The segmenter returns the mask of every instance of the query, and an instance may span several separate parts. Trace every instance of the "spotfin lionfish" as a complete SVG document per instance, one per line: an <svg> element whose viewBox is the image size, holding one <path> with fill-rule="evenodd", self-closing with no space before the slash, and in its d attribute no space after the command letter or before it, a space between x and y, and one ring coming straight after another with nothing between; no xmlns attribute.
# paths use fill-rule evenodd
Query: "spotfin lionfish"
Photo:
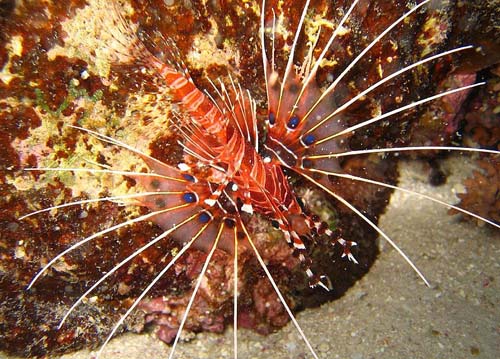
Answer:
<svg viewBox="0 0 500 359"><path fill-rule="evenodd" d="M384 76L353 97L344 99L334 94L337 87L362 58L397 26L404 23L431 1L425 0L410 8L371 41L340 74L323 87L318 86L316 77L332 46L341 34L360 1L354 0L329 36L322 52L315 48L322 34L319 28L314 35L315 40L300 66L296 66L296 53L311 1L306 1L299 20L284 69L280 72L276 55L277 18L273 10L267 8L264 0L261 5L260 39L267 99L267 113L263 121L258 117L257 104L252 95L231 78L229 85L213 83L212 91L204 91L195 85L173 41L159 34L159 39L140 31L137 25L127 19L117 2L112 2L108 10L115 26L109 29L108 51L115 62L140 66L143 73L154 74L158 83L167 89L175 108L169 121L181 138L179 144L183 150L183 160L175 166L165 163L126 143L95 130L76 126L71 127L95 137L105 143L125 149L142 160L148 168L147 172L134 172L111 168L96 169L39 167L25 169L31 171L79 172L106 173L127 177L144 190L133 194L76 201L46 208L27 214L23 218L54 210L103 201L124 201L148 209L146 213L99 231L71 245L50 260L34 277L27 288L32 288L58 261L85 244L111 232L142 221L152 221L165 231L123 259L87 289L65 314L60 323L60 328L77 306L99 286L138 255L162 241L173 239L183 245L132 303L108 335L97 355L101 355L109 341L157 283L191 247L201 249L208 254L198 275L175 337L170 354L172 358L197 294L216 250L221 249L234 256L234 358L238 355L236 328L238 316L238 259L242 249L252 251L312 356L319 357L287 304L256 246L247 224L249 216L256 214L264 218L281 233L299 259L311 287L329 291L329 279L321 273L315 273L306 244L315 241L327 241L342 248L342 258L357 263L351 250L357 243L342 235L340 228L332 228L308 207L295 193L288 173L292 172L309 182L355 213L392 245L428 286L428 281L406 254L366 215L335 191L330 178L344 178L405 192L442 205L476 218L498 228L498 223L430 196L383 182L344 173L339 163L340 158L362 154L440 150L500 154L494 150L440 146L399 147L351 150L347 140L355 131L443 97L483 85L478 83L450 90L400 106L351 126L345 124L342 117L353 105L390 81L423 65L472 48L465 46L429 56Z"/></svg>

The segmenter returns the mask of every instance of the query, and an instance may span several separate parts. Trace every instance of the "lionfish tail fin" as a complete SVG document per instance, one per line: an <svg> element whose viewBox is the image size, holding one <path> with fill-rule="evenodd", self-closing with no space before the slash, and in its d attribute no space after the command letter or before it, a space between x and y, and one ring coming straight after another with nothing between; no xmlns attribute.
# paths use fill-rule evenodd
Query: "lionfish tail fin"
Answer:
<svg viewBox="0 0 500 359"><path fill-rule="evenodd" d="M187 67L182 59L181 53L176 43L170 38L164 36L159 30L149 30L139 25L137 32L137 37L141 45L150 55L150 56L147 60L150 64L152 60L155 62L160 62L166 65L176 72L183 74L185 78L189 80L191 79Z"/></svg>
<svg viewBox="0 0 500 359"><path fill-rule="evenodd" d="M128 20L127 16L133 13L114 0L103 5L105 12L110 16L103 20L101 37L102 35L105 45L105 49L112 64L131 64L151 69L154 74L158 67L167 67L172 71L178 71L185 68L181 60L173 60L179 58L178 51L173 42L163 37L159 40L155 39L159 36L148 35L138 24Z"/></svg>
<svg viewBox="0 0 500 359"><path fill-rule="evenodd" d="M103 11L110 15L102 20L102 30L101 37L104 39L105 49L109 56L111 63L130 63L145 62L148 52L140 42L137 36L138 26L125 18L124 14L124 9L115 1L110 1L103 4Z"/></svg>

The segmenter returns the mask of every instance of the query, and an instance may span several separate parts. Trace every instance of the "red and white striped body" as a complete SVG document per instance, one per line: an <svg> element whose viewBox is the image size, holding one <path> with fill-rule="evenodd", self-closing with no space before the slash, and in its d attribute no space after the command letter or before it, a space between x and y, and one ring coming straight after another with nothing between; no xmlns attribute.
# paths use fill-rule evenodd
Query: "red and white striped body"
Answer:
<svg viewBox="0 0 500 359"><path fill-rule="evenodd" d="M168 190L177 186L171 184L172 179L190 178L182 184L185 194L179 194L174 202L145 199L139 202L153 211L160 211L165 205L176 209L155 216L152 220L166 230L172 227L187 215L179 212L204 213L219 222L227 219L242 227L242 213L257 213L272 221L273 225L282 231L286 240L299 254L312 285L322 284L309 268L306 251L301 236L311 237L320 234L326 234L333 243L343 244L345 255L352 259L349 248L352 243L340 239L316 216L310 216L299 203L283 170L284 166L305 171L301 157L313 153L307 150L310 135L305 141L300 135L315 125L318 121L298 121L297 126L289 124L299 116L321 117L328 110L323 103L311 108L311 102L321 94L316 84L308 78L306 82L299 76L290 76L288 69L284 80L279 80L279 76L265 58L264 63L268 96L268 138L264 146L267 154L263 156L260 152L259 135L256 114L256 105L249 93L244 91L231 79L228 88L221 82L219 87L215 87L216 99L197 88L181 60L173 43L166 38L160 45L157 41L149 41L147 35L137 35L137 29L120 15L120 11L116 9L117 19L116 24L129 43L118 42L118 58L124 58L142 65L167 88L173 102L177 105L179 114L172 120L184 137L185 162L176 168L142 156L152 171L166 178L133 177L148 191ZM218 247L233 253L232 230L228 226L222 230ZM192 245L207 250L216 236L213 230L203 230L199 239ZM183 241L194 233L193 229L177 229L173 237ZM338 141L329 141L326 146L321 146L323 151L332 152L339 148ZM326 160L328 170L337 169L336 161ZM323 131L312 128L313 136L320 136ZM293 92L291 88L304 88L300 93Z"/></svg>

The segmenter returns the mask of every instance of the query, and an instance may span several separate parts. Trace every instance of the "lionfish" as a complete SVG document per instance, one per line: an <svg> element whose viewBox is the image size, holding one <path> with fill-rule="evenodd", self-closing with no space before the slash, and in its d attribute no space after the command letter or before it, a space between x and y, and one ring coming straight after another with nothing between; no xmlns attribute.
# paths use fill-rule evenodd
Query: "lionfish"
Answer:
<svg viewBox="0 0 500 359"><path fill-rule="evenodd" d="M289 52L284 71L280 73L275 55L276 14L267 10L265 0L261 5L260 40L267 98L267 112L264 122L258 118L256 100L231 78L229 86L213 84L213 96L195 85L173 42L160 36L160 43L138 30L137 26L125 18L116 2L108 9L114 20L115 28L110 29L109 51L116 61L138 65L146 72L155 74L156 80L167 89L176 108L170 122L180 135L185 159L176 166L169 165L123 142L94 130L73 126L77 130L82 131L106 143L125 149L140 158L147 166L148 172L121 171L117 169L60 168L40 167L26 169L40 171L82 171L123 175L135 181L144 191L129 195L76 201L46 208L27 214L23 218L51 210L103 201L133 200L136 206L148 208L148 212L95 233L78 241L51 259L30 282L28 290L62 258L79 247L111 232L142 221L153 221L165 231L123 259L85 291L61 319L60 328L78 305L106 280L140 254L166 238L172 238L181 243L182 247L135 299L108 335L97 356L101 354L109 341L155 285L190 248L202 249L208 254L196 281L171 349L169 358L173 357L182 331L216 249L222 249L234 256L234 358L238 356L237 337L238 299L238 265L239 249L245 247L253 252L313 358L319 356L287 304L256 246L247 225L249 216L256 213L268 220L283 236L299 259L312 287L329 291L328 278L321 273L315 273L307 249L307 242L322 240L342 248L342 258L357 263L351 249L356 243L344 237L338 228L332 229L295 194L287 173L291 171L313 184L356 214L391 244L428 286L426 278L401 249L372 221L361 211L337 193L331 183L330 177L345 178L405 192L440 204L500 228L497 223L466 210L427 195L383 182L343 173L339 161L342 157L362 154L438 150L482 152L498 155L499 151L471 148L436 146L402 147L351 150L346 139L357 130L437 99L482 85L477 83L439 93L376 115L353 126L346 126L342 117L352 106L389 81L422 65L473 48L465 46L426 57L389 74L352 97L337 103L339 96L332 100L338 85L358 62L393 29L431 1L425 0L412 7L372 40L337 77L321 88L315 79L331 47L343 31L359 1L354 0L329 37L322 51L314 51L321 34L319 28L314 35L315 40L299 67L295 63L299 40L310 5L309 0L305 2Z"/></svg>

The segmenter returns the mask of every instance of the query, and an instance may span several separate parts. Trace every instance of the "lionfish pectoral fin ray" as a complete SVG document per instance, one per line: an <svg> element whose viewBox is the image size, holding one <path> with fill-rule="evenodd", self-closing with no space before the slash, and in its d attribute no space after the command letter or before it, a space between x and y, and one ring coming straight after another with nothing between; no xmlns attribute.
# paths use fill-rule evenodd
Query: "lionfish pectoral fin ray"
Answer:
<svg viewBox="0 0 500 359"><path fill-rule="evenodd" d="M325 57L328 51L339 33L343 27L344 23L346 22L359 0L354 0L350 7L334 30L323 50L319 56L315 61L314 65L305 78L302 82L302 86L291 112L291 116L297 107L301 98L311 82L313 81L316 74L322 61ZM311 48L313 49L316 47L315 45Z"/></svg>
<svg viewBox="0 0 500 359"><path fill-rule="evenodd" d="M405 188L366 178L352 175L319 170L313 169L309 169L309 171L343 178L350 179L350 180L368 183L383 187L389 188L403 192L422 198L426 199L439 204L446 207L451 208L457 211L480 220L491 225L500 229L500 225L488 219L469 211L457 206L448 203L431 196L415 191Z"/></svg>
<svg viewBox="0 0 500 359"><path fill-rule="evenodd" d="M70 252L88 242L103 235L132 224L147 220L157 215L178 209L187 207L191 204L185 204L178 206L169 208L152 212L146 214L123 222L107 228L91 235L77 242L58 254L47 263L33 278L27 286L27 290L31 289L31 288L35 283L55 262Z"/></svg>
<svg viewBox="0 0 500 359"><path fill-rule="evenodd" d="M258 261L265 273L282 304L294 325L303 340L306 344L309 350L315 359L319 359L319 358L303 330L296 319L273 278L259 252L252 240L250 235L246 227L242 221L240 221L240 225L244 232L245 236L255 254Z"/></svg>
<svg viewBox="0 0 500 359"><path fill-rule="evenodd" d="M135 154L145 161L148 166L153 167L155 165L160 167L164 167L165 165L163 162L125 143L114 138L86 128L72 125L67 125L67 126L87 133L94 136L98 139L102 141L125 149ZM174 178L169 178L176 181L180 179ZM153 164L153 166L150 165Z"/></svg>
<svg viewBox="0 0 500 359"><path fill-rule="evenodd" d="M465 86L442 92L432 96L430 96L418 101L415 101L409 104L390 111L377 116L353 126L347 128L343 130L321 139L319 139L314 143L317 145L328 141L337 137L345 135L350 133L358 129L379 121L386 118L418 106L423 104L448 95L458 92L484 85L486 82L481 82L466 86Z"/></svg>
<svg viewBox="0 0 500 359"><path fill-rule="evenodd" d="M18 218L20 220L42 213L57 209L86 204L96 203L105 201L114 202L123 200L132 199L148 196L166 195L173 194L179 194L183 192L170 192L160 191L158 192L143 192L121 195L115 196L103 197L92 199L81 200L77 201L69 202L58 205L48 207L37 210L24 215Z"/></svg>
<svg viewBox="0 0 500 359"><path fill-rule="evenodd" d="M198 216L198 213L195 213L178 224L165 231L164 232L136 250L135 251L112 268L106 273L95 283L88 289L79 298L71 307L66 313L58 325L58 330L62 327L64 323L69 316L74 310L83 300L85 298L103 282L120 268L138 255L146 250L166 237L174 232L185 224L190 222Z"/></svg>
<svg viewBox="0 0 500 359"><path fill-rule="evenodd" d="M425 0L420 3L416 5L405 13L399 18L390 25L374 39L371 43L367 45L355 59L351 61L347 67L343 71L333 82L322 94L318 99L311 107L307 113L303 116L303 120L307 118L321 102L324 98L330 94L343 79L352 68L362 59L364 55L395 27L400 23L410 16L410 15L429 2L431 0ZM316 128L320 126L319 123L314 126Z"/></svg>
<svg viewBox="0 0 500 359"><path fill-rule="evenodd" d="M181 182L188 182L181 178L177 178L163 175L155 173L142 172L126 171L116 170L100 169L80 168L58 167L31 167L29 168L23 168L24 171L45 171L60 172L64 171L71 172L76 172L99 173L105 173L109 174L129 176L146 177L154 177Z"/></svg>
<svg viewBox="0 0 500 359"><path fill-rule="evenodd" d="M203 279L210 263L210 261L214 253L217 248L217 245L221 236L225 226L224 221L221 221L220 225L219 230L213 244L212 248L208 254L201 271L198 277L192 294L190 298L187 306L185 310L182 318L175 338L170 352L169 359L171 359L174 357L175 349L179 341L181 334L186 322L191 308L194 302L197 293L201 285Z"/></svg>
<svg viewBox="0 0 500 359"><path fill-rule="evenodd" d="M193 244L196 240L206 229L212 222L212 218L210 217L209 221L203 225L200 229L191 239L188 243L184 245L181 249L170 261L156 276L141 293L127 310L120 318L100 348L96 355L96 359L98 359L103 352L106 346L122 324L131 313L132 313L142 300L153 287L177 261Z"/></svg>
<svg viewBox="0 0 500 359"><path fill-rule="evenodd" d="M316 180L303 171L298 172L305 178L322 189L343 204L357 215L370 226L390 244L401 256L411 267L415 272L423 281L430 288L430 284L426 278L423 274L413 262L391 238L374 223L368 218L364 214L345 199L334 192L329 188Z"/></svg>
<svg viewBox="0 0 500 359"><path fill-rule="evenodd" d="M331 113L324 117L317 123L305 132L303 135L310 133L338 114L342 112L348 108L357 101L376 89L385 83L409 71L414 68L422 65L426 63L449 55L458 52L474 48L470 45L457 48L430 56L407 66L400 69L391 74L384 77L343 104L337 108Z"/></svg>
<svg viewBox="0 0 500 359"><path fill-rule="evenodd" d="M238 355L238 336L237 332L238 326L238 294L239 296L238 289L238 243L237 232L238 226L235 225L233 229L234 231L234 248L233 271L234 280L233 289L233 349L234 359L237 359Z"/></svg>
<svg viewBox="0 0 500 359"><path fill-rule="evenodd" d="M278 106L276 110L276 114L277 118L281 109L281 104L284 94L284 90L288 81L289 77L293 72L292 70L293 66L295 53L300 33L302 28L303 28L303 24L309 8L310 0L307 0L302 12L295 34L291 47L290 52L284 74L282 80L280 92L279 97ZM293 77L291 79L293 82Z"/></svg>
<svg viewBox="0 0 500 359"><path fill-rule="evenodd" d="M304 156L304 159L311 159L309 160L328 158L335 158L347 156L352 156L369 154L374 153L383 153L411 151L437 151L447 151L470 152L489 154L500 155L500 151L479 148L463 147L441 146L410 146L406 147L402 147L380 148L361 150L355 150L329 154L317 155Z"/></svg>

